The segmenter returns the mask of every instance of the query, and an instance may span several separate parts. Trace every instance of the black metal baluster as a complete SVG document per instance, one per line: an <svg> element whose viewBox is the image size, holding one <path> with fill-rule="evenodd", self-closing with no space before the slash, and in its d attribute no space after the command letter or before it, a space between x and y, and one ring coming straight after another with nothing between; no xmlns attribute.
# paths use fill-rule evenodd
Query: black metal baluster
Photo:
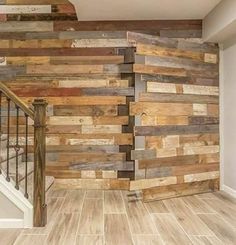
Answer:
<svg viewBox="0 0 236 245"><path fill-rule="evenodd" d="M0 135L2 135L2 93L0 90Z"/></svg>
<svg viewBox="0 0 236 245"><path fill-rule="evenodd" d="M0 90L0 138L2 135L2 93ZM0 154L2 151L2 143L0 140ZM0 170L0 175L2 172L0 168Z"/></svg>
<svg viewBox="0 0 236 245"><path fill-rule="evenodd" d="M28 186L27 188L28 184L28 116L29 115L25 114L25 196L28 200Z"/></svg>
<svg viewBox="0 0 236 245"><path fill-rule="evenodd" d="M9 183L10 180L9 173L9 154L10 144L9 146L10 138L10 100L11 99L7 98L7 171L6 175L7 174L6 179Z"/></svg>
<svg viewBox="0 0 236 245"><path fill-rule="evenodd" d="M19 149L20 151L19 144L19 108L20 107L16 106L16 143L15 147L16 155L16 183L15 187L18 191L19 189L19 165L18 165L19 163L18 158L19 160Z"/></svg>

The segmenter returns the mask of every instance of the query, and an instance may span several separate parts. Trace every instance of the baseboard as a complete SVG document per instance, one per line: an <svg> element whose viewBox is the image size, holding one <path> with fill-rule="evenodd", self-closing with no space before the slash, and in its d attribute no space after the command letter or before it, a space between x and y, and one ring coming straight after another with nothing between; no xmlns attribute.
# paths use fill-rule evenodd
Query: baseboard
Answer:
<svg viewBox="0 0 236 245"><path fill-rule="evenodd" d="M228 194L235 198L236 198L236 190L233 189L225 185L223 185L222 188L222 190L226 192Z"/></svg>
<svg viewBox="0 0 236 245"><path fill-rule="evenodd" d="M0 219L0 228L24 228L24 220L22 219Z"/></svg>

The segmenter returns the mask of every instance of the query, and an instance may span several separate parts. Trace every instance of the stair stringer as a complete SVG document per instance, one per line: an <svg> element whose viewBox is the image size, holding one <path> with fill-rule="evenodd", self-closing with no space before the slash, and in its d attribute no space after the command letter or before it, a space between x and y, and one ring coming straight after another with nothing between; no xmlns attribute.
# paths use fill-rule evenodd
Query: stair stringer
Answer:
<svg viewBox="0 0 236 245"><path fill-rule="evenodd" d="M15 189L15 185L14 181L11 180L10 182L6 181L5 174L2 172L0 175L0 192L4 195L17 207L23 212L23 219L2 219L0 217L0 228L32 228L33 226L33 206L24 196L21 191Z"/></svg>

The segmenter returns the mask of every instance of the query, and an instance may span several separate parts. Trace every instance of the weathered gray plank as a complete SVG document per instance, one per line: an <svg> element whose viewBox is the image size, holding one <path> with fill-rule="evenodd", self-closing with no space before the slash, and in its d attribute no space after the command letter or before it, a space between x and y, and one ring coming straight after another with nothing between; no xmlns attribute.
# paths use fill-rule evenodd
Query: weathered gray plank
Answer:
<svg viewBox="0 0 236 245"><path fill-rule="evenodd" d="M178 125L180 126L136 126L134 132L135 132L135 136L149 136L168 135L175 135L188 134L207 133L218 133L219 131L219 126L217 125L186 125L188 126L182 125Z"/></svg>
<svg viewBox="0 0 236 245"><path fill-rule="evenodd" d="M186 102L195 103L201 103L218 104L219 102L219 97L217 96L199 95L179 94L159 93L140 93L140 101L145 102L170 102L168 103L175 102L181 102L188 103Z"/></svg>

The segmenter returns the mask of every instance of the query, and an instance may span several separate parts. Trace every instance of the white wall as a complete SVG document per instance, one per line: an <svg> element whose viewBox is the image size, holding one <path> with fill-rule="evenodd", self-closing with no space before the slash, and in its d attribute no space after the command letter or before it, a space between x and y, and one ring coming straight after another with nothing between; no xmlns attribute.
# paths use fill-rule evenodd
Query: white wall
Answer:
<svg viewBox="0 0 236 245"><path fill-rule="evenodd" d="M1 206L0 211L0 219L22 219L24 214L23 213L20 209L13 204L5 195L0 192L0 202Z"/></svg>
<svg viewBox="0 0 236 245"><path fill-rule="evenodd" d="M218 42L223 42L231 38L236 32L236 0L223 0L204 18L203 23L203 38L205 41Z"/></svg>
<svg viewBox="0 0 236 245"><path fill-rule="evenodd" d="M221 90L223 98L221 106L222 116L223 117L221 121L223 129L223 133L221 141L221 145L223 145L222 158L223 170L223 176L222 185L223 189L229 192L234 195L236 195L236 39L228 41L223 47L225 48L221 52L221 63L222 61L221 70L222 75L221 84Z"/></svg>

